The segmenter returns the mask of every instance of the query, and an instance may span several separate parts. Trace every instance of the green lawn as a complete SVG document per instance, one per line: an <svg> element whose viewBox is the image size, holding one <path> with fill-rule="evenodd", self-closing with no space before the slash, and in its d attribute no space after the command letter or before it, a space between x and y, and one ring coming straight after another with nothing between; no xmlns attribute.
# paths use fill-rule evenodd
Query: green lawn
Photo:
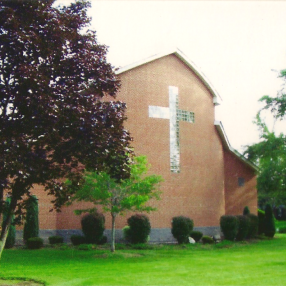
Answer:
<svg viewBox="0 0 286 286"><path fill-rule="evenodd" d="M43 282L47 285L269 285L286 285L286 235L278 234L273 240L239 243L225 243L209 246L198 245L176 246L178 245L158 247L152 250L134 250L130 249L118 250L113 254L106 250L94 250L86 251L70 248L65 250L48 248L37 250L18 249L4 250L1 262L0 277L5 278L21 277Z"/></svg>

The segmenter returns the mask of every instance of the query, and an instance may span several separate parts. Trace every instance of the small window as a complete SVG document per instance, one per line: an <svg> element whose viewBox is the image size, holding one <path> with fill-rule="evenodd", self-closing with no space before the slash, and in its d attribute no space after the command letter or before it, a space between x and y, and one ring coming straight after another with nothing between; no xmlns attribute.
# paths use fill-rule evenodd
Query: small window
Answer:
<svg viewBox="0 0 286 286"><path fill-rule="evenodd" d="M245 179L241 177L239 177L238 180L238 186L242 187L243 186L245 185Z"/></svg>

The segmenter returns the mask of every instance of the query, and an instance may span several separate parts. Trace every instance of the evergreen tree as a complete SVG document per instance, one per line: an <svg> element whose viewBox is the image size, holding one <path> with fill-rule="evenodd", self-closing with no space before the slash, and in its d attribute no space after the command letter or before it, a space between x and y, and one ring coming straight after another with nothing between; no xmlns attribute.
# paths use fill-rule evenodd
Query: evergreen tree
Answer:
<svg viewBox="0 0 286 286"><path fill-rule="evenodd" d="M23 238L26 243L29 238L35 237L38 237L39 233L39 229L38 210L38 200L36 196L32 195L27 201L26 210L26 218L24 226L23 234Z"/></svg>
<svg viewBox="0 0 286 286"><path fill-rule="evenodd" d="M273 213L272 208L270 204L267 204L265 210L264 227L264 231L266 236L271 237L273 237L275 233L276 229L275 226L275 222Z"/></svg>

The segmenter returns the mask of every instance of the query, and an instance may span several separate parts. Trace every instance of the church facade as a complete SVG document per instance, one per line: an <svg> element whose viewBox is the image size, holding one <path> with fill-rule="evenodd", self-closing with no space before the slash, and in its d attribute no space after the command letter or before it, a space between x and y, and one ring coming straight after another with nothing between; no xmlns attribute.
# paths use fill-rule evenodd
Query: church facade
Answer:
<svg viewBox="0 0 286 286"><path fill-rule="evenodd" d="M134 140L133 145L136 155L146 155L151 166L150 172L162 176L164 181L161 185L161 200L151 202L158 210L148 214L152 226L151 241L172 241L171 228L172 217L182 215L193 219L195 228L206 234L214 234L219 232L219 225L220 217L225 214L237 215L242 213L244 207L248 206L252 213L257 213L256 167L230 146L221 122L215 121L215 110L219 97L208 81L188 59L178 49L170 52L154 56L148 59L126 67L117 71L122 85L117 99L127 103L127 120L126 127L130 132ZM48 197L38 189L34 191L39 198L40 220L40 228L45 236L59 234L67 237L80 231L80 217L75 216L73 212L79 206L64 207L61 213L47 213L51 207ZM117 222L118 236L120 238L120 231L126 224L127 218L132 214L128 213L123 217L119 217ZM111 229L110 217L106 213L106 228Z"/></svg>

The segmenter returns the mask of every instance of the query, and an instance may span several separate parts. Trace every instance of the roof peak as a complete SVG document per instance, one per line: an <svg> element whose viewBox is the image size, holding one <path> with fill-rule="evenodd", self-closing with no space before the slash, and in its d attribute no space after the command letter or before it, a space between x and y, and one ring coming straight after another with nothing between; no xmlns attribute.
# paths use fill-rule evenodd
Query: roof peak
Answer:
<svg viewBox="0 0 286 286"><path fill-rule="evenodd" d="M180 49L176 47L177 48L170 48L146 58L135 62L118 69L115 74L120 74L135 68L151 62L166 56L173 54L176 56L190 68L202 81L208 89L212 95L214 99L214 103L217 104L222 100L221 96L220 96L211 83L204 74L196 65L195 63L190 60L189 59Z"/></svg>

